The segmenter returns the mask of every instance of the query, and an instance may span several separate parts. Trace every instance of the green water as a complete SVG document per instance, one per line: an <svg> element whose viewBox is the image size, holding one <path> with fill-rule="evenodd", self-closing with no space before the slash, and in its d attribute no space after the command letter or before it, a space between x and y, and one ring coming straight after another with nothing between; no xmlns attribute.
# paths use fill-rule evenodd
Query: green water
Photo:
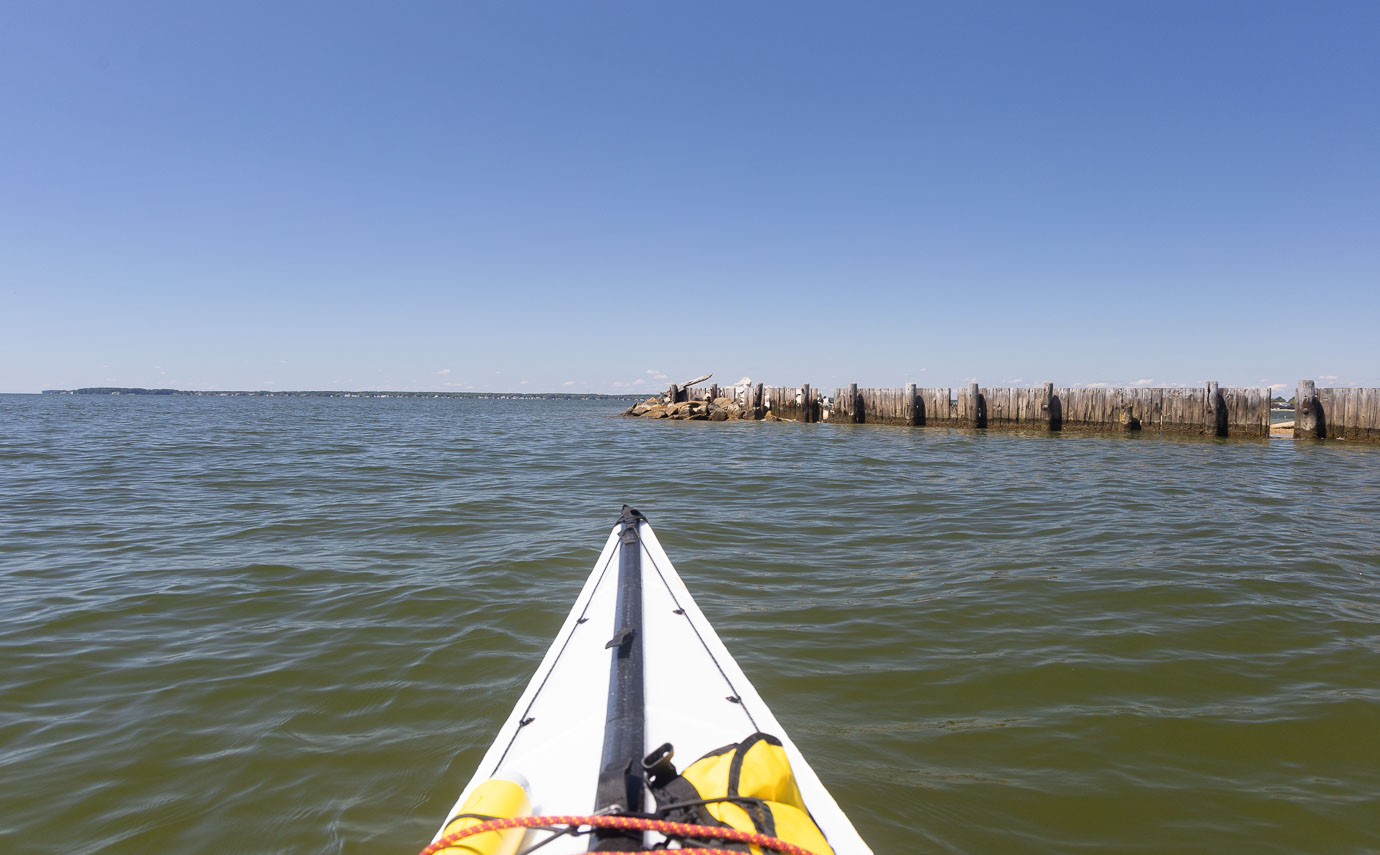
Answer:
<svg viewBox="0 0 1380 855"><path fill-rule="evenodd" d="M726 643L876 852L1366 852L1380 849L1380 448L1272 441L1030 435L857 426L644 422L612 418L619 405L593 402L0 396L0 852L414 853L429 840L558 628L623 502L640 507Z"/></svg>

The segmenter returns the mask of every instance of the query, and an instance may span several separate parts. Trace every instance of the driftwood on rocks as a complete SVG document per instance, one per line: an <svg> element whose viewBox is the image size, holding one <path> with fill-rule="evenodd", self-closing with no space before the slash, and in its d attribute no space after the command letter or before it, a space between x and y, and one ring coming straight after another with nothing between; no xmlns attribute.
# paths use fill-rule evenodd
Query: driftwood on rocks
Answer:
<svg viewBox="0 0 1380 855"><path fill-rule="evenodd" d="M712 373L705 374L683 383L670 385L664 398L664 402L668 404L675 404L681 402L689 401L689 388L712 377Z"/></svg>

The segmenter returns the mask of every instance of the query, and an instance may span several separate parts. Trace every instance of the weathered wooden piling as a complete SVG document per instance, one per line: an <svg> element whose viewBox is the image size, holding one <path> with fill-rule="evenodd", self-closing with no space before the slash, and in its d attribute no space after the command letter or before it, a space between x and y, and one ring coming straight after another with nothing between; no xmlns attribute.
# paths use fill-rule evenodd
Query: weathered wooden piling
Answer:
<svg viewBox="0 0 1380 855"><path fill-rule="evenodd" d="M1061 403L1054 393L1054 386L1052 382L1045 382L1044 387L1041 408L1041 419L1044 423L1048 431L1059 431L1062 427L1062 418Z"/></svg>
<svg viewBox="0 0 1380 855"><path fill-rule="evenodd" d="M1226 404L1220 392L1218 381L1207 381L1205 387L1204 433L1211 436L1224 437L1228 436L1228 426Z"/></svg>
<svg viewBox="0 0 1380 855"><path fill-rule="evenodd" d="M971 426L978 429L985 429L987 425L987 402L979 387L978 383L972 382L969 386L969 413L971 420Z"/></svg>
<svg viewBox="0 0 1380 855"><path fill-rule="evenodd" d="M1325 438L1325 430L1318 403L1314 380L1301 380L1297 385L1295 403L1294 438Z"/></svg>

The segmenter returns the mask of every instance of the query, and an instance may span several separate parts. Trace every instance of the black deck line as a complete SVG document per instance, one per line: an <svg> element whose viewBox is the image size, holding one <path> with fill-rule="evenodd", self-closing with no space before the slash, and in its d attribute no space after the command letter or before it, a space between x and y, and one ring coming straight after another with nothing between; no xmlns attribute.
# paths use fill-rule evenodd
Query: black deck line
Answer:
<svg viewBox="0 0 1380 855"><path fill-rule="evenodd" d="M621 516L619 584L613 633L608 646L612 649L606 726L594 811L620 813L641 811L644 799L642 763L645 740L645 700L644 681L641 559L643 547L638 526L645 519L641 513L625 505ZM643 832L601 828L593 834L589 851L636 851L645 849Z"/></svg>

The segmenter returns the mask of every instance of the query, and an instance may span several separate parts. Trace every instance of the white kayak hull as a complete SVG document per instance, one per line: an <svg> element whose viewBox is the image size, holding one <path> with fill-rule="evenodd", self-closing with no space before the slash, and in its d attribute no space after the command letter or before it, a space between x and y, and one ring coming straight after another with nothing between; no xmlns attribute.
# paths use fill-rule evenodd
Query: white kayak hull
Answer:
<svg viewBox="0 0 1380 855"><path fill-rule="evenodd" d="M649 523L638 524L639 544L625 547L620 538L621 525L614 528L572 609L537 670L441 827L445 829L478 785L493 777L514 775L526 781L533 815L586 815L594 812L609 709L611 640L614 635L622 548L640 549L645 712L643 757L668 741L674 746L676 763L682 767L709 752L761 731L780 738L806 805L837 855L870 855L870 850L713 630L668 559ZM647 837L649 846L661 840L654 832Z"/></svg>

